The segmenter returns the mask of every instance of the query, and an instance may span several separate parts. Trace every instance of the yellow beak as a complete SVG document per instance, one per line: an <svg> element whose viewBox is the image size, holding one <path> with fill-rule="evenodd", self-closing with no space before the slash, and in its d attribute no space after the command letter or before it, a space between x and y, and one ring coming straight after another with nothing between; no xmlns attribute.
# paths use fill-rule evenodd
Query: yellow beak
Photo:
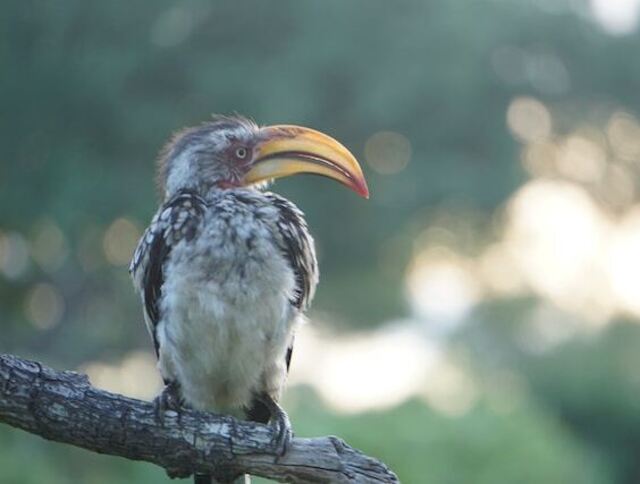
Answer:
<svg viewBox="0 0 640 484"><path fill-rule="evenodd" d="M258 183L266 180L283 177L300 173L309 173L325 176L336 180L350 188L363 197L368 199L369 195L367 184L361 169L355 157L338 141L318 131L308 128L290 125L277 125L262 128L260 134L260 140L255 149L253 164L243 179L246 184Z"/></svg>

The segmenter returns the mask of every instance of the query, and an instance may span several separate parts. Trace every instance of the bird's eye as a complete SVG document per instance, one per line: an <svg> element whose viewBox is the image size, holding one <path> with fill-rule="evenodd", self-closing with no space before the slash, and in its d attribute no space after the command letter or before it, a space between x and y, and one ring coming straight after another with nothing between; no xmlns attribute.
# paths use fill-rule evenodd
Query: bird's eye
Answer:
<svg viewBox="0 0 640 484"><path fill-rule="evenodd" d="M248 152L246 148L242 147L240 147L236 149L235 154L237 158L242 159L246 158Z"/></svg>

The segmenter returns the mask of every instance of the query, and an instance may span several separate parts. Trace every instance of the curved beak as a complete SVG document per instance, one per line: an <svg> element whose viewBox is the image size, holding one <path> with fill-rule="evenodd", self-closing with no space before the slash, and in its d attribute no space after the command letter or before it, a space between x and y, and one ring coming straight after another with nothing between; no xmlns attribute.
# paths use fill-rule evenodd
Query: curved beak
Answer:
<svg viewBox="0 0 640 484"><path fill-rule="evenodd" d="M318 131L308 128L290 125L276 125L262 128L259 135L260 139L256 146L254 157L249 170L244 177L244 182L250 184L300 173L310 173L324 176L334 179L350 188L364 198L369 198L368 188L361 169L355 157L338 141Z"/></svg>

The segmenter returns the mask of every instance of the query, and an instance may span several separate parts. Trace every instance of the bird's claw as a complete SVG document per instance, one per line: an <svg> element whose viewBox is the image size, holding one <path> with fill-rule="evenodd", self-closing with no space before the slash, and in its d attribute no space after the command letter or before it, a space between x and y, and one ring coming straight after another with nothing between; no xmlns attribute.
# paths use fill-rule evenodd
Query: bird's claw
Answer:
<svg viewBox="0 0 640 484"><path fill-rule="evenodd" d="M275 455L281 457L286 453L290 446L293 436L292 426L286 412L276 404L271 420L271 425L274 430L274 437L272 441Z"/></svg>
<svg viewBox="0 0 640 484"><path fill-rule="evenodd" d="M180 395L178 384L171 382L165 386L159 395L153 400L154 412L157 421L164 424L164 415L167 410L171 410L177 413L179 417L182 405L182 401Z"/></svg>

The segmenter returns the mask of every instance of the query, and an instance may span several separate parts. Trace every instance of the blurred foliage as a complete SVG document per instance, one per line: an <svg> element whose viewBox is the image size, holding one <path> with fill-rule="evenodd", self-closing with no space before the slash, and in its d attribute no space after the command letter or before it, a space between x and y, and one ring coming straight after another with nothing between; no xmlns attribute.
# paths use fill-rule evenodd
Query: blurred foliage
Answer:
<svg viewBox="0 0 640 484"><path fill-rule="evenodd" d="M366 203L336 185L309 176L280 181L273 188L296 202L305 212L318 244L323 278L312 315L345 331L367 328L411 314L405 295L406 269L422 231L445 215L456 230L458 249L474 258L489 241L505 200L528 177L518 161L520 148L509 133L504 116L514 96L530 96L561 109L553 127L561 133L604 116L601 105L640 113L638 34L611 37L588 18L586 1L413 0L391 3L381 0L209 2L205 0L109 2L6 0L0 18L0 140L0 349L69 369L93 360L116 361L133 348L151 348L126 271L127 242L149 221L157 200L153 183L154 156L174 129L204 121L211 113L243 113L264 124L289 123L309 125L337 136L362 160L373 198ZM524 382L527 392L512 412L498 413L483 399L463 416L446 417L417 399L383 412L351 416L334 415L301 388L290 397L295 427L301 436L334 433L389 463L407 483L634 483L640 481L640 381L637 376L640 331L633 320L539 349L527 326L540 301L528 296L492 300L476 308L452 343L469 352L477 381L490 380L496 372L510 371ZM163 482L159 469L51 444L13 430L0 427L0 483ZM365 151L374 133L398 132L409 146L410 162L390 175L375 170ZM561 62L560 77L546 77L526 66L506 77L498 53L514 48L541 62ZM570 324L573 316L560 314L563 324Z"/></svg>
<svg viewBox="0 0 640 484"><path fill-rule="evenodd" d="M608 482L607 469L590 452L564 431L551 415L526 403L522 407L502 414L483 403L460 418L448 418L425 407L420 401L410 401L390 411L338 417L332 416L312 401L313 395L307 395L308 402L303 398L304 411L299 422L294 418L297 431L305 437L329 432L338 435L370 455L385 456L386 463L398 472L401 482L416 483L495 483L499 482L546 483L578 482L595 484Z"/></svg>
<svg viewBox="0 0 640 484"><path fill-rule="evenodd" d="M561 346L546 357L527 362L527 369L530 374L533 388L539 398L556 408L558 413L574 431L577 436L603 452L616 469L618 479L628 482L640 482L640 465L638 461L638 443L640 439L640 378L634 370L640 366L640 355L637 350L640 343L640 329L636 323L621 322L611 327L601 338L575 341Z"/></svg>
<svg viewBox="0 0 640 484"><path fill-rule="evenodd" d="M622 320L614 322L602 334L579 337L555 344L543 351L531 345L531 340L523 337L530 329L526 314L533 308L531 300L522 300L496 308L494 304L479 311L491 320L480 317L479 325L462 330L455 340L472 353L471 360L482 363L477 369L480 380L490 380L504 368L525 377L527 393L542 408L553 411L566 428L588 448L597 453L613 472L608 482L635 483L640 479L640 465L637 457L640 442L640 378L635 370L639 363L640 328L635 321Z"/></svg>

